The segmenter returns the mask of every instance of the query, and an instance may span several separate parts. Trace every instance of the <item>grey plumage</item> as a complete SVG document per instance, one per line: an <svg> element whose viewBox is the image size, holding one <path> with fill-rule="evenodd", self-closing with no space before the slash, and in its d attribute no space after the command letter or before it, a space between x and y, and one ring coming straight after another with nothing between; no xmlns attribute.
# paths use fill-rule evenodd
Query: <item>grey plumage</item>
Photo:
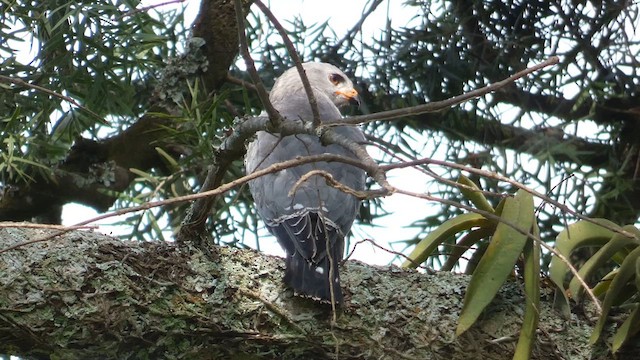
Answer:
<svg viewBox="0 0 640 360"><path fill-rule="evenodd" d="M322 170L332 174L335 180L356 190L364 190L365 172L359 168L339 162L316 162L287 169L258 178L248 183L256 204L257 210L267 227L287 253L285 283L299 294L329 301L333 298L337 302L342 302L343 298L339 280L338 267L344 252L344 236L349 232L361 202L352 196L327 185L324 177L314 176L300 186L292 197L288 195L294 184L306 173L313 170ZM282 161L315 154L330 153L355 158L353 153L337 144L322 145L316 136L301 134L283 137L265 132L258 132L254 141L249 145L246 157L246 172L250 173ZM323 63L304 63L304 69L316 96L321 121L339 119L341 115L338 108L358 98L350 80L336 67ZM312 121L312 111L297 70L292 67L278 78L270 94L270 101L287 121ZM358 127L343 126L334 128L336 132L355 142L364 142L364 135Z"/></svg>

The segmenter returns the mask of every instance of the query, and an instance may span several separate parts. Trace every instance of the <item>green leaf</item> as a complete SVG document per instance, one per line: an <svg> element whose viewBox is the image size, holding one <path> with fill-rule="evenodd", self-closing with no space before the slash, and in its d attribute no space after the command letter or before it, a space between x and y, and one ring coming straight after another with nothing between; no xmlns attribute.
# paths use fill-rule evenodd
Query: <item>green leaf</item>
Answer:
<svg viewBox="0 0 640 360"><path fill-rule="evenodd" d="M467 275L472 275L475 271L476 268L480 262L486 251L490 242L491 241L479 242L477 247L474 251L469 259L464 272ZM495 229L492 230L495 232Z"/></svg>
<svg viewBox="0 0 640 360"><path fill-rule="evenodd" d="M630 238L621 234L615 233L608 242L591 257L586 261L584 265L580 268L579 275L582 279L587 279L592 275L594 271L605 265L607 262L611 261L614 255L627 246L635 245L636 246L640 245L638 240ZM576 301L579 301L580 297L584 293L584 289L578 280L575 276L571 281L569 286L570 292ZM640 237L640 231L634 226L628 225L623 227L624 230L637 236Z"/></svg>
<svg viewBox="0 0 640 360"><path fill-rule="evenodd" d="M640 291L640 261L639 259L636 263L636 279L635 277L636 283L636 288L639 293Z"/></svg>
<svg viewBox="0 0 640 360"><path fill-rule="evenodd" d="M615 233L601 225L607 225L614 228L619 228L616 224L606 219L593 219L594 222L580 221L570 225L557 236L555 248L558 252L568 258L574 249L585 246L603 246ZM568 298L565 292L564 282L566 274L569 270L568 266L557 257L554 256L551 261L549 271L549 276L552 281L557 287L554 301L554 305L557 309L561 309L564 315L568 317Z"/></svg>
<svg viewBox="0 0 640 360"><path fill-rule="evenodd" d="M530 358L536 337L536 332L539 320L540 290L540 246L532 239L528 239L523 252L524 256L524 269L523 273L524 279L524 287L526 298L526 304L522 327L514 355L513 359L525 360ZM539 230L534 222L534 235L539 236Z"/></svg>
<svg viewBox="0 0 640 360"><path fill-rule="evenodd" d="M616 352L632 337L640 331L640 304L635 303L633 310L625 321L614 335L612 339L612 352ZM636 263L640 265L640 260Z"/></svg>
<svg viewBox="0 0 640 360"><path fill-rule="evenodd" d="M459 242L455 244L452 249L448 256L446 262L442 266L440 270L443 271L451 271L455 265L466 251L470 250L470 247L479 242L483 239L487 238L493 234L495 230L495 226L490 226L486 227L481 227L475 230L473 230L461 238Z"/></svg>
<svg viewBox="0 0 640 360"><path fill-rule="evenodd" d="M592 344L596 342L600 337L608 316L609 311L619 295L627 286L628 281L636 274L636 263L640 257L640 246L630 253L619 267L618 272L611 282L602 305L602 313L597 322L589 342Z"/></svg>
<svg viewBox="0 0 640 360"><path fill-rule="evenodd" d="M462 193L477 209L489 212L494 213L494 209L486 198L482 193L480 188L472 181L464 175L460 175L457 181L459 183L467 186L459 188Z"/></svg>
<svg viewBox="0 0 640 360"><path fill-rule="evenodd" d="M511 197L505 197L499 202L495 209L494 214L498 216L502 216L502 211L503 211L506 200L510 198Z"/></svg>
<svg viewBox="0 0 640 360"><path fill-rule="evenodd" d="M161 157L165 160L166 164L170 167L171 170L175 172L179 170L180 167L177 160L175 159L163 149L159 147L155 147L155 149Z"/></svg>
<svg viewBox="0 0 640 360"><path fill-rule="evenodd" d="M456 333L459 335L463 333L473 325L481 313L492 300L513 269L518 258L522 252L528 238L527 234L532 227L534 220L534 212L532 195L520 189L514 198L507 199L504 206L502 221L498 224L494 235L485 254L480 261L470 281L466 294Z"/></svg>
<svg viewBox="0 0 640 360"><path fill-rule="evenodd" d="M592 290L595 296L599 298L601 298L608 290L610 286L612 280L617 274L619 269L615 269L600 279L598 283L594 286Z"/></svg>
<svg viewBox="0 0 640 360"><path fill-rule="evenodd" d="M433 231L428 236L421 240L402 265L403 268L415 268L427 259L437 248L440 244L461 231L469 230L475 227L487 227L492 225L491 221L476 213L465 213L448 220Z"/></svg>

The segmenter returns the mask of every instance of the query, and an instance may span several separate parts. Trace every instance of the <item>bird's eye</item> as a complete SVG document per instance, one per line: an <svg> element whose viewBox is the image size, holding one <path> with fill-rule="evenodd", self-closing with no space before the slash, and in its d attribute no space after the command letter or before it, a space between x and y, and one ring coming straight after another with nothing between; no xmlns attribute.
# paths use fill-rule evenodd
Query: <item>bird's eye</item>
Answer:
<svg viewBox="0 0 640 360"><path fill-rule="evenodd" d="M329 81L335 85L337 85L345 81L344 77L338 74L334 74L336 73L329 75Z"/></svg>

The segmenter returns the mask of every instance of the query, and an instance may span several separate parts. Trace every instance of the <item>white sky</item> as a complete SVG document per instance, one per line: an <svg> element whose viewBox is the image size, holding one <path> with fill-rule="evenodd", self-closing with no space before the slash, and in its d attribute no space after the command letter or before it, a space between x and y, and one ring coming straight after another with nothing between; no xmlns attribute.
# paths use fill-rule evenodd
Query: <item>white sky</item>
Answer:
<svg viewBox="0 0 640 360"><path fill-rule="evenodd" d="M339 36L355 25L364 9L368 7L368 0L307 0L305 1L268 1L271 10L286 28L288 21L300 16L305 23L320 23L328 19L331 27ZM402 195L394 195L384 199L384 208L393 214L375 221L376 228L356 226L352 229L353 235L351 239L352 245L363 239L372 239L379 245L389 249L389 243L412 238L416 235L417 230L405 228L415 221L430 215L434 212L426 201ZM404 10L396 3L392 6L388 6L388 2L384 2L368 18L363 27L364 38L369 38L383 27L389 17L394 24L407 24L416 14ZM407 169L390 172L389 179L394 186L417 192L426 191L424 187L427 179L418 171ZM351 258L371 264L386 265L393 259L394 255L379 249L366 242L359 245ZM71 225L94 217L99 214L89 208L74 203L64 206L63 221L64 225ZM259 240L261 250L267 253L281 256L285 254L273 237L265 231ZM191 24L197 13L200 1L185 1L186 9L185 16L186 24ZM97 231L116 234L122 232L121 228L106 224L117 222L117 217L98 222L101 226ZM147 6L165 1L147 0L140 6ZM252 241L245 240L245 244L252 246ZM416 143L417 148L423 146ZM369 150L375 153L375 148ZM387 17L387 12L392 15ZM403 250L400 246L397 250Z"/></svg>
<svg viewBox="0 0 640 360"><path fill-rule="evenodd" d="M321 23L328 19L330 26L340 37L358 21L371 0L262 0L268 3L271 10L285 27L296 17L300 17L305 24ZM400 195L393 195L383 200L383 207L392 214L375 220L375 228L370 227L354 226L352 243L365 239L374 239L377 244L389 248L389 243L413 238L416 234L416 229L406 228L415 221L433 215L437 210L432 207L436 204L430 204L425 201ZM363 26L362 36L364 40L380 37L381 30L389 19L394 27L407 26L417 14L401 6L402 2L395 0L387 0L382 3L373 14L369 16ZM425 187L428 180L424 175L414 170L407 169L391 172L388 177L392 185L415 192L429 192ZM388 264L394 256L365 243L359 246L352 259L357 259L372 264ZM92 209L75 204L65 205L63 213L63 224L70 225L93 218L97 215ZM179 8L186 5L185 22L186 28L193 22L199 7L199 0L189 0L182 3L163 5L160 9ZM272 236L260 236L260 249L271 254L284 255ZM108 234L128 233L117 226L108 226L107 224L117 222L118 218L112 218L96 223L101 227L97 230ZM598 133L594 126L580 122L580 128L565 127L566 132L581 136ZM17 55L17 60L29 59L33 56L32 49L26 48ZM140 7L165 3L167 0L144 0ZM417 137L419 141L413 141L414 148L422 149L428 141ZM572 90L568 88L565 97L571 97ZM425 148L425 156L431 154L431 148ZM374 149L369 149L373 156L379 158ZM252 241L244 241L247 245L252 246ZM360 73L365 69L358 69L355 73ZM635 38L637 34L630 32ZM506 114L510 109L504 109ZM393 250L403 250L399 247Z"/></svg>
<svg viewBox="0 0 640 360"><path fill-rule="evenodd" d="M271 10L285 27L296 17L300 17L305 24L321 23L326 20L339 37L353 27L369 4L367 0L276 0L267 2ZM406 228L414 222L434 214L439 211L426 201L401 195L393 195L383 200L383 207L392 214L375 220L376 227L353 226L352 244L364 239L373 239L378 245L389 248L391 243L412 238L416 235L417 229ZM364 24L362 35L364 40L380 37L381 30L389 19L395 27L407 26L417 14L402 7L400 1L388 0L383 2ZM407 169L392 172L388 175L392 185L415 192L428 192L426 185L429 179L416 170ZM351 258L371 264L388 264L395 256L376 248L367 243L360 244ZM63 214L64 224L71 225L98 215L93 210L79 205L66 205ZM264 232L259 239L261 250L267 253L283 256L283 252L273 237ZM199 7L199 1L191 0L181 4L165 5L166 8L186 6L185 19L187 26L193 22ZM97 230L106 233L123 233L121 228L103 225ZM590 127L581 121L581 129L573 130L582 134L597 133ZM416 137L419 141L413 141L413 148L420 149L425 147L426 140ZM141 7L165 2L165 0L144 0ZM115 217L98 223L103 224L116 222ZM255 242L245 238L245 245L254 246ZM372 156L380 158L375 149L370 149ZM425 148L425 156L431 155L431 148ZM505 107L503 117L510 110ZM403 250L401 243L395 250Z"/></svg>

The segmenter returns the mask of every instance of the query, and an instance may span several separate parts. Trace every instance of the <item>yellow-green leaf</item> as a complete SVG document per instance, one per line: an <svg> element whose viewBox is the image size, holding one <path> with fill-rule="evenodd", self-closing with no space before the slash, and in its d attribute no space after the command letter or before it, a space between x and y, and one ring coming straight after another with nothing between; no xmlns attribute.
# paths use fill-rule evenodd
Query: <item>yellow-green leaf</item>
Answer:
<svg viewBox="0 0 640 360"><path fill-rule="evenodd" d="M635 303L633 311L629 315L629 316L615 333L612 339L612 350L615 354L628 340L640 331L640 304Z"/></svg>
<svg viewBox="0 0 640 360"><path fill-rule="evenodd" d="M493 226L479 228L470 232L461 238L453 247L449 254L448 254L446 262L443 264L440 270L443 271L451 271L455 265L466 251L468 251L470 247L481 241L482 239L487 238L492 235L495 230Z"/></svg>
<svg viewBox="0 0 640 360"><path fill-rule="evenodd" d="M616 269L610 272L601 279L599 281L593 288L592 290L595 296L601 298L599 297L607 292L609 288L612 280L617 275L618 271L618 269Z"/></svg>
<svg viewBox="0 0 640 360"><path fill-rule="evenodd" d="M463 187L460 187L460 190L465 197L478 209L493 213L494 209L476 184L464 175L460 175L457 181L459 183L467 186Z"/></svg>
<svg viewBox="0 0 640 360"><path fill-rule="evenodd" d="M481 215L474 213L465 213L448 220L433 231L428 236L421 240L402 265L405 268L415 268L427 259L437 248L440 244L456 234L463 231L478 227L484 227L491 226L492 222Z"/></svg>
<svg viewBox="0 0 640 360"><path fill-rule="evenodd" d="M580 269L579 276L584 279L589 279L593 272L600 268L609 262L616 253L627 246L632 245L638 245L638 240L630 238L621 234L615 233L608 242L591 257L590 257ZM584 292L584 289L576 276L571 281L569 286L570 292L576 301L579 301L579 299ZM623 230L634 234L640 238L640 230L631 225L623 226Z"/></svg>
<svg viewBox="0 0 640 360"><path fill-rule="evenodd" d="M171 169L175 171L175 170L179 169L179 165L176 159L175 159L163 149L159 147L155 147L155 149L162 158L164 159Z"/></svg>
<svg viewBox="0 0 640 360"><path fill-rule="evenodd" d="M636 262L640 257L640 247L632 251L626 258L619 267L617 275L612 280L602 305L602 313L597 322L591 337L590 339L590 343L595 343L599 338L606 322L610 309L620 294L620 292L626 288L628 282L636 272Z"/></svg>
<svg viewBox="0 0 640 360"><path fill-rule="evenodd" d="M635 277L636 283L636 289L640 294L640 260L639 258L636 262L636 273Z"/></svg>
<svg viewBox="0 0 640 360"><path fill-rule="evenodd" d="M535 341L537 328L539 319L540 291L540 246L532 239L528 239L523 251L524 257L524 269L523 273L524 279L524 287L526 299L525 309L522 327L514 355L513 360L527 360L530 358ZM539 230L534 222L534 235L539 236Z"/></svg>
<svg viewBox="0 0 640 360"><path fill-rule="evenodd" d="M584 221L580 221L570 225L557 236L555 248L561 254L568 258L574 249L585 246L600 246L608 241L615 233L601 225L607 225L613 228L620 228L614 223L605 219L593 219L596 223ZM550 279L554 282L557 287L554 307L562 309L564 314L568 316L568 300L564 285L565 276L569 270L567 265L558 258L554 256L550 264L549 273Z"/></svg>
<svg viewBox="0 0 640 360"><path fill-rule="evenodd" d="M460 335L473 325L481 313L494 297L511 272L525 245L534 220L534 212L532 195L520 189L514 198L507 199L504 206L502 221L498 224L493 237L484 255L476 268L468 286L456 333Z"/></svg>

